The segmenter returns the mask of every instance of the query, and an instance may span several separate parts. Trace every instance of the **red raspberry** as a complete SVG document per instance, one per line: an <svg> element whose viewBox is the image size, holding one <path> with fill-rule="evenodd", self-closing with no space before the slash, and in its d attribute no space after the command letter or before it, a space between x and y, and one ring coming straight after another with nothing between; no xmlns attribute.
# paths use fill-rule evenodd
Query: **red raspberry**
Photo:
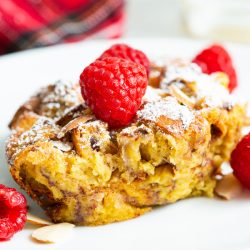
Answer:
<svg viewBox="0 0 250 250"><path fill-rule="evenodd" d="M150 66L150 62L146 55L141 51L139 50L134 49L125 44L115 44L105 51L103 53L100 57L99 59L101 59L108 56L109 57L117 57L125 59L130 60L138 64L139 64L143 65L146 69L147 73L148 76L149 74Z"/></svg>
<svg viewBox="0 0 250 250"><path fill-rule="evenodd" d="M112 127L119 127L129 124L132 119L141 105L143 96L145 93L147 85L147 77L145 67L142 66L131 61L116 57L107 57L100 60L97 60L85 68L80 77L80 83L82 95L87 104L91 107L96 117L108 123Z"/></svg>
<svg viewBox="0 0 250 250"><path fill-rule="evenodd" d="M236 88L238 84L237 83L237 77L235 69L233 65L232 60L229 54L226 50L226 49L219 45L213 45L200 52L193 60L193 62L197 64L201 67L203 72L209 74L220 71L226 73L228 76L230 80L228 88L231 93L235 87Z"/></svg>
<svg viewBox="0 0 250 250"><path fill-rule="evenodd" d="M15 233L19 231L23 228L26 221L27 211L27 205L26 198L14 188L9 188L1 184L0 185L0 241L5 240L9 240Z"/></svg>
<svg viewBox="0 0 250 250"><path fill-rule="evenodd" d="M231 155L231 159L230 161L232 169L233 167L234 174L245 187L250 189L250 132L249 134L243 137L243 138L238 144L234 150Z"/></svg>

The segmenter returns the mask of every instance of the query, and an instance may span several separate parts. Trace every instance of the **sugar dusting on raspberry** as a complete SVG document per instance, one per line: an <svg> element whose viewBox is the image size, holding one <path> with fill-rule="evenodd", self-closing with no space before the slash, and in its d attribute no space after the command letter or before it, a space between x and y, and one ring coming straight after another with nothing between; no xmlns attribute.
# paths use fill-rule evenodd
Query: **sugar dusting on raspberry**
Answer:
<svg viewBox="0 0 250 250"><path fill-rule="evenodd" d="M169 66L166 72L163 80L160 87L163 89L167 89L170 83L192 82L196 84L196 102L204 98L208 106L213 107L231 107L235 102L234 98L229 94L229 91L216 80L213 75L209 75L201 72L201 68L197 65L193 63L188 65L174 66Z"/></svg>
<svg viewBox="0 0 250 250"><path fill-rule="evenodd" d="M214 44L210 46L201 51L192 61L201 67L202 71L205 73L209 74L217 72L222 72L226 73L229 78L228 88L231 93L237 86L238 84L237 74L235 69L234 66L233 60L230 55L226 48L225 49L222 45L216 44Z"/></svg>
<svg viewBox="0 0 250 250"><path fill-rule="evenodd" d="M137 111L137 116L141 119L143 119L151 121L156 122L159 117L161 116L165 116L173 120L178 120L182 121L183 129L187 129L191 123L194 119L194 113L185 106L178 103L178 102L174 97L168 96L168 97L145 104L142 110Z"/></svg>

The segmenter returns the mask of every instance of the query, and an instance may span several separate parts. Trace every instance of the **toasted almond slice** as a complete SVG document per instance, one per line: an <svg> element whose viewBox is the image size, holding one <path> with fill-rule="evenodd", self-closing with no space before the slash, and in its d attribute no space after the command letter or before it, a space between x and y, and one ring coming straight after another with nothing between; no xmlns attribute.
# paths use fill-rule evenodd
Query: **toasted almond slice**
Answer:
<svg viewBox="0 0 250 250"><path fill-rule="evenodd" d="M169 88L171 95L172 95L181 103L182 103L192 109L194 108L195 104L195 102L190 98L182 91L177 87L173 85L170 85Z"/></svg>
<svg viewBox="0 0 250 250"><path fill-rule="evenodd" d="M70 151L73 147L72 143L65 143L61 141L51 141L54 147L55 147L64 152L66 152Z"/></svg>
<svg viewBox="0 0 250 250"><path fill-rule="evenodd" d="M84 123L94 118L94 116L92 115L87 115L85 116L81 116L74 119L64 126L61 130L57 137L60 138L61 138L69 131L79 126L79 124Z"/></svg>
<svg viewBox="0 0 250 250"><path fill-rule="evenodd" d="M69 237L72 232L72 230L75 226L75 225L68 223L58 223L60 224L56 224L43 227L40 228L35 230L32 234L32 238L42 243L54 243L61 242L67 238L68 237Z"/></svg>
<svg viewBox="0 0 250 250"><path fill-rule="evenodd" d="M29 213L27 215L27 222L31 223L32 224L40 226L44 226L53 225L53 223L49 221L38 217Z"/></svg>
<svg viewBox="0 0 250 250"><path fill-rule="evenodd" d="M227 200L229 200L238 196L242 193L243 189L242 185L241 184L232 173L227 175L223 176L223 178L217 182L216 189L215 187L215 192L218 196Z"/></svg>

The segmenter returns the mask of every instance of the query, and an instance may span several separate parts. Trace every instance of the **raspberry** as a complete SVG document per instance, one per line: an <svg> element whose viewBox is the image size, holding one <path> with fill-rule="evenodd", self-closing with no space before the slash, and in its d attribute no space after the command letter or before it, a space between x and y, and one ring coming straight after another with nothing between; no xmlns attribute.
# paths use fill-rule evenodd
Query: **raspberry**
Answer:
<svg viewBox="0 0 250 250"><path fill-rule="evenodd" d="M142 66L131 61L116 57L108 57L98 60L97 60L85 68L80 77L80 83L82 95L87 104L91 107L96 117L108 123L112 128L124 126L130 123L136 112L140 107L142 102L142 98L145 93L147 85L147 77L145 67Z"/></svg>
<svg viewBox="0 0 250 250"><path fill-rule="evenodd" d="M250 189L250 132L249 134L243 137L243 138L238 144L234 150L231 155L231 161L230 159L231 166L234 172L234 174L245 187Z"/></svg>
<svg viewBox="0 0 250 250"><path fill-rule="evenodd" d="M100 57L99 59L101 59L108 56L111 57L117 57L125 59L130 60L138 64L139 64L143 65L146 69L147 73L147 75L149 75L150 67L150 62L146 55L141 51L139 50L134 49L125 44L115 44L105 51L103 53Z"/></svg>
<svg viewBox="0 0 250 250"><path fill-rule="evenodd" d="M231 93L237 86L237 77L235 69L233 65L232 60L229 54L226 50L226 49L219 45L213 45L200 52L193 60L193 62L199 65L204 73L210 74L216 72L220 71L226 73L228 76L230 80L228 88Z"/></svg>
<svg viewBox="0 0 250 250"><path fill-rule="evenodd" d="M0 241L5 240L9 240L15 233L19 231L23 228L26 221L27 209L27 204L26 199L22 194L18 192L13 188L9 188L1 184L0 185L0 212L1 210L0 217Z"/></svg>

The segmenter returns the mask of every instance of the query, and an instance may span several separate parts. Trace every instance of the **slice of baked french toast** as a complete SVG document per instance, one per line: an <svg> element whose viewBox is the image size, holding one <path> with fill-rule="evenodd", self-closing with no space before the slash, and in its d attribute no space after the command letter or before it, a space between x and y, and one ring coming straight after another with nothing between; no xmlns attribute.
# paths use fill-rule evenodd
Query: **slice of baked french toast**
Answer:
<svg viewBox="0 0 250 250"><path fill-rule="evenodd" d="M216 182L216 176L220 171L221 164L229 159L230 154L241 136L241 130L246 120L245 105L236 102L225 87L228 79L223 73L216 73L211 75L203 74L197 65L177 62L162 66L152 65L151 76L143 104L131 124L123 128L111 129L108 124L97 119L81 98L78 85L71 86L60 82L48 86L35 95L18 110L10 124L12 133L7 143L6 150L12 176L15 180L46 212L54 222L69 222L81 225L99 225L133 218L151 210L154 206L171 203L189 197L202 195L212 197Z"/></svg>

